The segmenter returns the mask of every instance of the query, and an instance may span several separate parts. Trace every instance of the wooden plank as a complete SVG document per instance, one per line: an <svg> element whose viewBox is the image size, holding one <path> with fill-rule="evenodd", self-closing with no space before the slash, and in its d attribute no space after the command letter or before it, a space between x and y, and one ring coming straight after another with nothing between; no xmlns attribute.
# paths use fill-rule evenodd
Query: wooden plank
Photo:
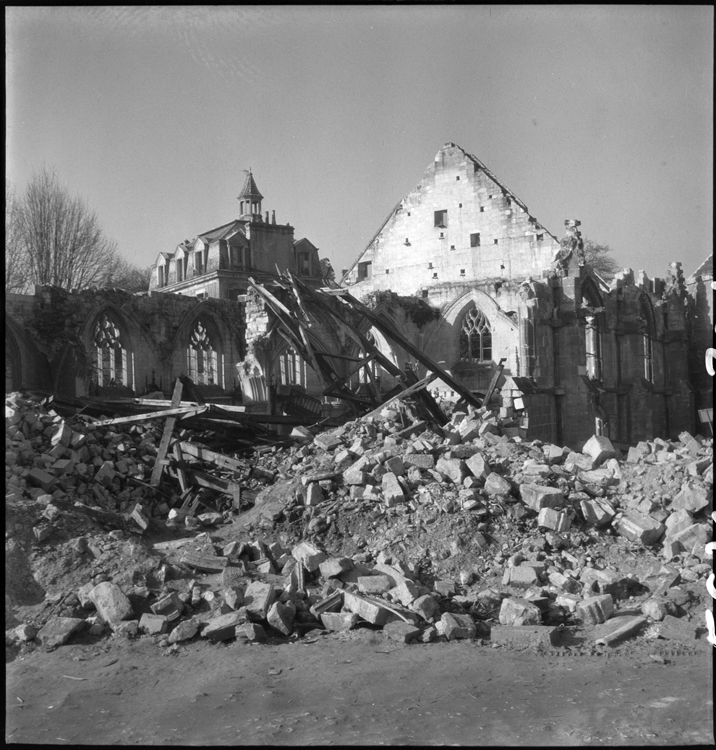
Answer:
<svg viewBox="0 0 716 750"><path fill-rule="evenodd" d="M147 421L147 420L170 417L182 417L193 416L207 410L206 407L184 407L180 408L173 408L154 412L150 412L134 415L104 420L94 421L93 424L97 426L107 426L121 424Z"/></svg>
<svg viewBox="0 0 716 750"><path fill-rule="evenodd" d="M173 447L173 451L176 461L176 466L177 474L181 490L183 493L187 490L189 486L186 474L184 461L181 448L180 447L180 443L176 441Z"/></svg>
<svg viewBox="0 0 716 750"><path fill-rule="evenodd" d="M236 471L243 471L250 466L249 462L230 457L225 455L191 443L184 441L179 444L184 455L189 455L202 461L208 462L220 467Z"/></svg>
<svg viewBox="0 0 716 750"><path fill-rule="evenodd" d="M176 417L171 416L167 418L150 481L150 485L154 487L158 485L160 481L164 466L164 460L168 450L171 437L176 421ZM182 387L181 381L177 377L172 399L172 407L176 407L181 401Z"/></svg>
<svg viewBox="0 0 716 750"><path fill-rule="evenodd" d="M233 497L238 493L240 497L241 488L238 483L216 477L201 471L194 470L191 472L194 480L199 486L215 490Z"/></svg>
<svg viewBox="0 0 716 750"><path fill-rule="evenodd" d="M484 398L482 403L486 406L489 404L489 401L496 387L498 381L504 369L505 358L501 358L499 362L496 370L490 382Z"/></svg>

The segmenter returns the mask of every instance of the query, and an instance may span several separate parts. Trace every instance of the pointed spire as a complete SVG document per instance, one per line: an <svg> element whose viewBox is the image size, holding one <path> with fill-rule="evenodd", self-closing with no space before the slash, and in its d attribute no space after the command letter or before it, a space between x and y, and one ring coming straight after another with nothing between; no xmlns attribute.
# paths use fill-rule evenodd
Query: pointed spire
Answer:
<svg viewBox="0 0 716 750"><path fill-rule="evenodd" d="M240 194L238 197L239 200L248 200L254 202L263 198L262 194L259 191L255 182L251 169L246 172L246 178Z"/></svg>
<svg viewBox="0 0 716 750"><path fill-rule="evenodd" d="M241 218L251 220L261 220L261 201L263 197L259 191L254 180L251 169L245 170L247 175L241 192L239 196Z"/></svg>

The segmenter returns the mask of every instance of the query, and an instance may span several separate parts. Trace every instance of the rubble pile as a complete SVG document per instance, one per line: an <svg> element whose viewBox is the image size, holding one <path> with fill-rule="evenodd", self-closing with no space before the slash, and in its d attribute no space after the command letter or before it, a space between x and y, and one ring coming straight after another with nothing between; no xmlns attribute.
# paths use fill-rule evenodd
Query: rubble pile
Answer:
<svg viewBox="0 0 716 750"><path fill-rule="evenodd" d="M291 447L265 446L242 458L226 458L224 475L243 490L242 504L220 505L221 494L208 489L187 505L180 488L160 494L146 483L156 460L161 422L103 427L66 419L42 405L12 393L6 400L6 513L15 513L6 533L6 560L24 556L46 593L42 601L21 612L23 622L7 631L9 641L55 647L79 632L95 637L110 633L132 637L145 634L170 647L193 638L252 641L369 627L403 643L479 638L495 646L538 647L565 645L565 633L580 634L589 644L611 645L637 634L694 643L704 621L713 478L712 441L682 433L677 441L643 441L622 456L605 436L593 436L580 451L523 439L488 408L456 410L442 430L419 421L406 401L325 432L295 428ZM65 561L65 573L54 577L40 573L45 561ZM178 440L193 440L185 430Z"/></svg>

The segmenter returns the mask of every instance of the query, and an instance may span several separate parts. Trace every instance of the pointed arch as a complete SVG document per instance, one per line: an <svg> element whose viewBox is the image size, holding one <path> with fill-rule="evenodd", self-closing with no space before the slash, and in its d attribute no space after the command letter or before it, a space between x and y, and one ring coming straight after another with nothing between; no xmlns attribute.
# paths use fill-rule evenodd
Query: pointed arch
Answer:
<svg viewBox="0 0 716 750"><path fill-rule="evenodd" d="M222 338L215 323L211 317L207 315L200 314L195 317L192 325L189 330L186 348L186 366L188 375L196 385L225 387L224 380L223 366L224 350Z"/></svg>
<svg viewBox="0 0 716 750"><path fill-rule="evenodd" d="M653 307L647 294L642 292L639 296L639 300L640 322L642 334L642 344L644 364L644 378L648 381L654 383L654 348L653 343L656 336L656 319Z"/></svg>
<svg viewBox="0 0 716 750"><path fill-rule="evenodd" d="M605 326L605 319L602 298L597 284L591 276L587 276L583 281L581 288L581 306L583 310L585 323L584 332L587 377L594 380L601 380L603 372L603 360L601 336Z"/></svg>

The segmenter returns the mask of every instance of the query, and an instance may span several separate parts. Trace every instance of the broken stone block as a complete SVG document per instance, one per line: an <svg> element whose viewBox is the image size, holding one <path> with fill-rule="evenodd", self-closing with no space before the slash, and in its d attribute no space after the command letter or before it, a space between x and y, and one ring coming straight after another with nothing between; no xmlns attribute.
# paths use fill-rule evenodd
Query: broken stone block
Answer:
<svg viewBox="0 0 716 750"><path fill-rule="evenodd" d="M402 460L399 456L394 456L386 460L384 464L387 470L397 476L403 476L405 473L405 468L404 464Z"/></svg>
<svg viewBox="0 0 716 750"><path fill-rule="evenodd" d="M582 453L586 454L592 457L595 466L598 466L608 459L616 457L617 453L610 440L606 437L602 435L593 435L585 444L582 449Z"/></svg>
<svg viewBox="0 0 716 750"><path fill-rule="evenodd" d="M246 618L243 612L232 612L226 614L220 615L211 619L204 628L202 632L202 636L216 642L232 639L236 636L236 627L244 623Z"/></svg>
<svg viewBox="0 0 716 750"><path fill-rule="evenodd" d="M340 610L343 604L343 593L341 590L337 590L325 598L317 602L311 606L310 611L316 618L319 618L322 613L329 612L336 612Z"/></svg>
<svg viewBox="0 0 716 750"><path fill-rule="evenodd" d="M520 588L527 588L539 582L539 578L536 572L533 568L529 567L516 566L506 568L502 580L502 584Z"/></svg>
<svg viewBox="0 0 716 750"><path fill-rule="evenodd" d="M368 576L362 576L358 577L357 582L361 593L370 594L381 594L393 588L394 584L388 576L382 575L370 575Z"/></svg>
<svg viewBox="0 0 716 750"><path fill-rule="evenodd" d="M480 453L476 453L467 459L465 463L467 468L473 475L473 476L479 480L485 480L491 472L489 464Z"/></svg>
<svg viewBox="0 0 716 750"><path fill-rule="evenodd" d="M542 508L539 512L537 523L539 527L550 529L559 533L567 531L571 526L571 520L565 511L558 511L551 508Z"/></svg>
<svg viewBox="0 0 716 750"><path fill-rule="evenodd" d="M701 444L698 439L693 437L686 430L679 435L679 440L688 450L691 455L696 456L699 452L701 448Z"/></svg>
<svg viewBox="0 0 716 750"><path fill-rule="evenodd" d="M39 487L46 493L52 493L54 490L56 485L56 481L54 476L43 470L38 468L32 468L27 475L26 479L29 484Z"/></svg>
<svg viewBox="0 0 716 750"><path fill-rule="evenodd" d="M385 624L391 612L376 602L367 599L351 592L344 592L344 606L348 611L353 612L368 622L380 626Z"/></svg>
<svg viewBox="0 0 716 750"><path fill-rule="evenodd" d="M500 624L509 626L520 625L537 625L541 624L541 613L538 607L524 599L516 598L507 598L502 600L498 617Z"/></svg>
<svg viewBox="0 0 716 750"><path fill-rule="evenodd" d="M563 591L569 593L575 593L579 591L579 585L575 579L569 576L567 576L557 571L553 571L548 574L548 579L550 584Z"/></svg>
<svg viewBox="0 0 716 750"><path fill-rule="evenodd" d="M54 446L60 445L64 447L70 446L72 439L72 430L66 423L62 422L57 427L51 437L51 444Z"/></svg>
<svg viewBox="0 0 716 750"><path fill-rule="evenodd" d="M37 628L27 623L22 623L13 630L13 639L22 642L28 642L35 639L38 633Z"/></svg>
<svg viewBox="0 0 716 750"><path fill-rule="evenodd" d="M302 440L310 440L313 438L313 434L311 432L307 427L301 426L297 426L292 429L290 437L295 438Z"/></svg>
<svg viewBox="0 0 716 750"><path fill-rule="evenodd" d="M645 545L650 545L656 543L664 533L665 527L662 523L649 516L645 516L635 511L630 511L617 517L612 525L619 534L632 541L638 541Z"/></svg>
<svg viewBox="0 0 716 750"><path fill-rule="evenodd" d="M405 606L410 606L415 599L418 598L419 592L419 587L414 583L407 580L403 580L394 588L390 590L393 599Z"/></svg>
<svg viewBox="0 0 716 750"><path fill-rule="evenodd" d="M305 567L308 572L312 572L318 569L321 563L326 560L326 554L307 542L303 542L293 547L291 551L292 556Z"/></svg>
<svg viewBox="0 0 716 750"><path fill-rule="evenodd" d="M673 500L671 506L672 510L684 510L696 514L701 510L708 507L712 500L712 491L703 485L697 484L691 481L686 481L682 486L681 490Z"/></svg>
<svg viewBox="0 0 716 750"><path fill-rule="evenodd" d="M141 504L137 503L134 507L131 512L130 517L139 527L142 531L146 531L149 526L149 518L145 515L144 510Z"/></svg>
<svg viewBox="0 0 716 750"><path fill-rule="evenodd" d="M237 586L233 586L227 588L222 591L222 595L225 605L232 610L238 610L241 606L243 602L243 594L241 589Z"/></svg>
<svg viewBox="0 0 716 750"><path fill-rule="evenodd" d="M602 528L608 525L615 516L615 512L611 505L605 500L594 498L596 499L582 500L580 503L580 508L587 524L598 528Z"/></svg>
<svg viewBox="0 0 716 750"><path fill-rule="evenodd" d="M440 457L435 466L436 470L440 472L451 480L455 485L461 485L464 478L469 474L465 462L461 459Z"/></svg>
<svg viewBox="0 0 716 750"><path fill-rule="evenodd" d="M639 616L627 617L623 616L621 617L615 617L599 626L595 630L594 635L596 635L595 643L599 645L611 645L617 642L636 635L641 628L648 622L645 616Z"/></svg>
<svg viewBox="0 0 716 750"><path fill-rule="evenodd" d="M520 494L523 502L535 511L539 512L544 508L557 508L564 505L564 496L561 490L553 487L533 484L522 484L520 487Z"/></svg>
<svg viewBox="0 0 716 750"><path fill-rule="evenodd" d="M696 639L696 623L690 622L683 618L679 618L666 614L659 626L659 637L664 639L681 641L687 643Z"/></svg>
<svg viewBox="0 0 716 750"><path fill-rule="evenodd" d="M492 644L516 647L549 647L559 645L559 632L556 627L548 626L514 626L494 625L490 631L490 640Z"/></svg>
<svg viewBox="0 0 716 750"><path fill-rule="evenodd" d="M94 587L88 596L94 604L97 611L104 621L110 624L118 622L124 619L129 619L132 614L132 606L129 600L118 586L112 582L106 581Z"/></svg>
<svg viewBox="0 0 716 750"><path fill-rule="evenodd" d="M52 616L37 634L36 639L41 645L48 649L55 648L65 644L69 640L72 635L82 629L84 625L84 619L76 618Z"/></svg>
<svg viewBox="0 0 716 750"><path fill-rule="evenodd" d="M579 480L584 484L593 485L598 488L604 489L610 486L619 484L619 478L615 476L611 470L605 467L587 471L578 471Z"/></svg>
<svg viewBox="0 0 716 750"><path fill-rule="evenodd" d="M564 466L570 472L575 473L581 470L585 471L589 471L593 469L595 465L594 459L591 456L576 452L570 452L567 456Z"/></svg>
<svg viewBox="0 0 716 750"><path fill-rule="evenodd" d="M426 621L430 621L439 616L440 612L440 608L438 603L433 597L428 594L426 594L415 599L410 606L413 610L415 612Z"/></svg>
<svg viewBox="0 0 716 750"><path fill-rule="evenodd" d="M304 491L304 504L307 506L314 506L319 504L324 501L324 493L318 482L313 482L308 484Z"/></svg>
<svg viewBox="0 0 716 750"><path fill-rule="evenodd" d="M465 639L473 639L476 634L476 626L471 616L465 614L447 613L442 614L441 621L443 634L450 640Z"/></svg>
<svg viewBox="0 0 716 750"><path fill-rule="evenodd" d="M644 615L654 620L659 621L663 620L667 613L667 609L664 603L657 599L651 598L642 603L641 610Z"/></svg>
<svg viewBox="0 0 716 750"><path fill-rule="evenodd" d="M344 557L340 558L330 558L320 563L319 568L321 576L326 579L337 577L353 568L353 561L349 558Z"/></svg>
<svg viewBox="0 0 716 750"><path fill-rule="evenodd" d="M269 609L275 599L275 592L273 586L258 581L254 581L249 584L244 593L244 605L248 611L260 619L265 619Z"/></svg>
<svg viewBox="0 0 716 750"><path fill-rule="evenodd" d="M329 432L321 433L315 437L313 441L316 446L326 451L332 451L343 444L342 439Z"/></svg>
<svg viewBox="0 0 716 750"><path fill-rule="evenodd" d="M667 539L671 537L675 534L690 526L694 523L692 515L688 510L680 509L670 514L665 521L666 530L665 535Z"/></svg>
<svg viewBox="0 0 716 750"><path fill-rule="evenodd" d="M172 644L191 639L195 636L198 630L198 624L192 620L180 621L170 633L167 640L169 644Z"/></svg>
<svg viewBox="0 0 716 750"><path fill-rule="evenodd" d="M392 507L401 503L406 499L402 488L395 474L388 472L382 476L382 488L383 496L388 507Z"/></svg>
<svg viewBox="0 0 716 750"><path fill-rule="evenodd" d="M711 540L711 528L709 524L705 524L697 523L687 527L676 533L671 535L671 540L680 543L686 550L690 550L695 546L699 547L702 555L705 544Z"/></svg>
<svg viewBox="0 0 716 750"><path fill-rule="evenodd" d="M435 468L435 458L430 454L409 454L404 455L402 458L404 465L410 467L414 467L426 470Z"/></svg>
<svg viewBox="0 0 716 750"><path fill-rule="evenodd" d="M110 624L110 627L114 635L127 638L135 638L138 634L138 622L135 620L126 620L122 621L118 621Z"/></svg>
<svg viewBox="0 0 716 750"><path fill-rule="evenodd" d="M602 595L588 598L578 603L576 607L576 615L588 626L604 622L614 614L614 602L611 594L604 594Z"/></svg>
<svg viewBox="0 0 716 750"><path fill-rule="evenodd" d="M262 643L266 642L267 638L265 630L260 624L248 622L236 627L236 637L249 642L255 642Z"/></svg>
<svg viewBox="0 0 716 750"><path fill-rule="evenodd" d="M279 601L275 601L271 606L267 615L267 621L269 625L282 634L288 636L292 631L293 621L296 611L293 605L285 604Z"/></svg>
<svg viewBox="0 0 716 750"><path fill-rule="evenodd" d="M495 472L491 472L486 478L484 488L487 493L491 495L500 495L509 494L511 491L511 485L509 481Z"/></svg>
<svg viewBox="0 0 716 750"><path fill-rule="evenodd" d="M456 592L455 582L451 580L436 580L433 585L433 589L439 594L444 597L453 596Z"/></svg>
<svg viewBox="0 0 716 750"><path fill-rule="evenodd" d="M355 627L360 619L358 615L352 612L324 612L319 616L325 628L328 630L339 632L347 631Z"/></svg>
<svg viewBox="0 0 716 750"><path fill-rule="evenodd" d="M168 621L165 616L153 614L145 613L140 618L138 627L140 631L150 635L154 635L163 634L168 629Z"/></svg>
<svg viewBox="0 0 716 750"><path fill-rule="evenodd" d="M417 638L420 634L420 628L410 623L400 620L388 623L384 626L383 631L388 637L402 643L409 643Z"/></svg>
<svg viewBox="0 0 716 750"><path fill-rule="evenodd" d="M103 462L101 466L95 475L95 481L107 487L110 485L117 474L114 468L114 463L108 460Z"/></svg>

